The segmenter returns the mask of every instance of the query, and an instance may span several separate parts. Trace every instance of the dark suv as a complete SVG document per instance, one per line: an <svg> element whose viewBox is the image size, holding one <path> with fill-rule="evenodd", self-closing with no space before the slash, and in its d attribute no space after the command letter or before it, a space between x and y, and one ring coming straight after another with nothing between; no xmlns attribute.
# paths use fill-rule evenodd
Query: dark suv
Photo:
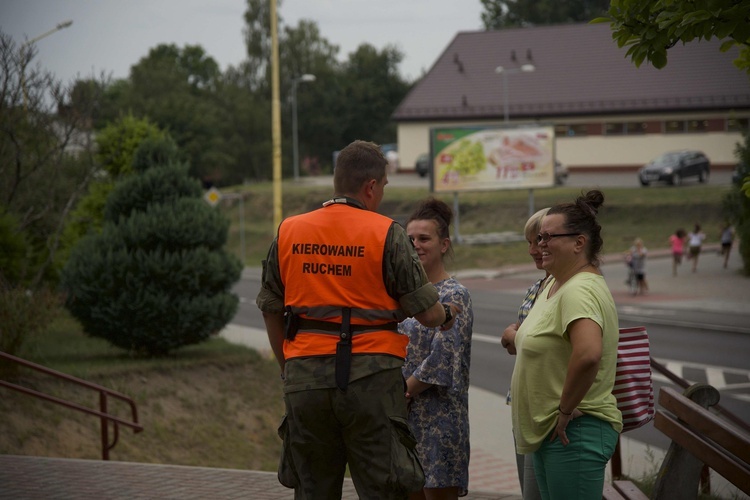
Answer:
<svg viewBox="0 0 750 500"><path fill-rule="evenodd" d="M639 180L642 186L648 186L651 182L664 181L673 185L678 185L682 184L683 179L690 177L697 177L698 181L702 183L707 181L710 171L710 163L707 157L700 151L687 151L677 151L665 153L651 161L639 170L638 174Z"/></svg>
<svg viewBox="0 0 750 500"><path fill-rule="evenodd" d="M415 169L417 173L421 178L427 176L431 168L431 163L429 155L430 154L424 153L419 155L415 163Z"/></svg>

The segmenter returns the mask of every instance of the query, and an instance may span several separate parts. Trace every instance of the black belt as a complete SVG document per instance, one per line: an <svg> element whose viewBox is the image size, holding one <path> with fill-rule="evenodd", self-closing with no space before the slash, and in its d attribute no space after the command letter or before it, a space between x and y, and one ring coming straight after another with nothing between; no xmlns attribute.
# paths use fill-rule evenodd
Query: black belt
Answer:
<svg viewBox="0 0 750 500"><path fill-rule="evenodd" d="M297 330L320 330L336 334L340 334L343 323L324 321L298 317L296 324ZM398 322L389 322L384 324L374 325L349 325L348 330L351 334L364 333L372 331L382 331L382 330L398 332Z"/></svg>

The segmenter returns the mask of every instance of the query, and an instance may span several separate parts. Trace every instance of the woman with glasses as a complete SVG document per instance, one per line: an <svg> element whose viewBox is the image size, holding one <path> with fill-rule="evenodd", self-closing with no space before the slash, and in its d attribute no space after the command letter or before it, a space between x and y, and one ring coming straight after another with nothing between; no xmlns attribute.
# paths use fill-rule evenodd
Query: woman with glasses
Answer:
<svg viewBox="0 0 750 500"><path fill-rule="evenodd" d="M543 499L601 499L606 464L613 453L622 427L622 419L612 392L615 376L618 335L618 319L614 301L599 268L599 254L603 244L596 215L604 200L601 191L593 190L577 198L575 202L552 206L542 220L536 240L541 251L542 267L551 274L550 282L541 293L513 339L513 346L517 353L511 384L513 428L518 454L534 453L534 472Z"/></svg>

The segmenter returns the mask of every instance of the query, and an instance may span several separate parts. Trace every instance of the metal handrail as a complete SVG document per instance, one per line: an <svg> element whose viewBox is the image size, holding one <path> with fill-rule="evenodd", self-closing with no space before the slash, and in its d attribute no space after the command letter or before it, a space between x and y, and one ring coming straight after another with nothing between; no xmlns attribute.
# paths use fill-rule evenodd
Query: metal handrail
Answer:
<svg viewBox="0 0 750 500"><path fill-rule="evenodd" d="M0 357L32 369L95 391L99 392L99 410L97 410L9 382L4 380L0 380L0 386L16 391L88 414L100 417L101 429L102 460L109 460L109 451L117 444L119 436L119 424L132 428L136 434L144 430L138 422L137 408L133 399L116 391L43 366L0 351ZM132 416L132 422L109 413L107 408L108 396L121 400L129 404ZM114 436L111 445L109 441L109 421L113 423Z"/></svg>

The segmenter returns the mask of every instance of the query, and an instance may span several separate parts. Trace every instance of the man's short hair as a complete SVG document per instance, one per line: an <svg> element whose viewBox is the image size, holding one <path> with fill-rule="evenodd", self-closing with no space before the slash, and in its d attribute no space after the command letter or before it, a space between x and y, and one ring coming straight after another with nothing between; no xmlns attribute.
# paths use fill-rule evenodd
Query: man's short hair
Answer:
<svg viewBox="0 0 750 500"><path fill-rule="evenodd" d="M372 142L356 140L340 151L337 158L334 173L334 186L335 194L339 195L354 194L358 193L362 185L372 179L381 181L386 174L387 161L379 146Z"/></svg>

